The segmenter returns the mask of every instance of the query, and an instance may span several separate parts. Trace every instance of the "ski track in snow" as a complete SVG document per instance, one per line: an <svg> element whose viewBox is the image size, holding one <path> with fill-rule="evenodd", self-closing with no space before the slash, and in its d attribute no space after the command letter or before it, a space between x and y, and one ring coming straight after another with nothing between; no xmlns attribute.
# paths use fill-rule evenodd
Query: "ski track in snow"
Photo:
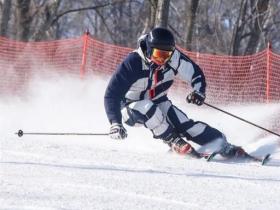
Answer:
<svg viewBox="0 0 280 210"><path fill-rule="evenodd" d="M82 81L70 78L64 78L54 81L42 81L38 78L30 85L31 89L26 97L18 98L2 98L0 102L1 149L0 170L0 210L37 210L124 209L150 209L155 210L172 209L208 209L279 209L280 203L280 165L279 138L269 135L258 129L211 109L180 103L174 97L173 102L188 114L190 118L203 121L223 131L231 142L242 146L254 155L263 155L267 152L272 152L273 161L266 166L262 166L258 163L235 163L215 161L208 163L204 160L195 160L168 153L168 147L158 140L153 139L151 133L144 128L130 128L126 126L129 137L123 141L112 140L105 136L31 136L25 135L20 138L14 134L19 129L28 132L77 132L106 133L109 127L103 106L103 95L107 81L100 79ZM279 104L262 105L257 104L248 106L221 107L255 123L268 127L269 118L280 111Z"/></svg>

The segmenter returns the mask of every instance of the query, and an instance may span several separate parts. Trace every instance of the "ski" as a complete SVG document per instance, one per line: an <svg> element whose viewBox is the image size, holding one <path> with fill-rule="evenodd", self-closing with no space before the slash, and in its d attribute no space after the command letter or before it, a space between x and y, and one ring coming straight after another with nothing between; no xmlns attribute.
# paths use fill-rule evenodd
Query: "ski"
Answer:
<svg viewBox="0 0 280 210"><path fill-rule="evenodd" d="M242 156L230 158L228 159L221 159L221 161L225 161L229 160L238 162L239 161L252 161L261 163L261 165L265 165L270 159L271 154L269 153L262 157L257 157L249 154L245 152ZM204 159L208 162L211 162L216 156L220 154L220 152L207 153L199 152L194 149L193 149L189 152L191 153L186 154L186 157L188 157L196 159ZM173 152L170 148L169 152Z"/></svg>
<svg viewBox="0 0 280 210"><path fill-rule="evenodd" d="M215 156L219 154L219 152L215 152L211 153L206 159L207 159L207 163L208 162L212 161Z"/></svg>
<svg viewBox="0 0 280 210"><path fill-rule="evenodd" d="M269 161L270 157L271 154L267 154L263 157L262 158L253 156L247 153L245 153L245 156L241 157L237 157L238 160L252 160L250 161L260 162L262 166L263 165L264 165ZM211 162L215 157L215 156L219 154L219 152L215 152L211 153L206 159L207 159L207 162Z"/></svg>
<svg viewBox="0 0 280 210"><path fill-rule="evenodd" d="M207 159L208 159L210 155L211 154L197 152L197 151L193 149L188 155L192 157L192 158L199 159L204 159L202 158Z"/></svg>
<svg viewBox="0 0 280 210"><path fill-rule="evenodd" d="M265 155L261 163L263 165L265 165L270 159L270 155L272 154L269 154Z"/></svg>

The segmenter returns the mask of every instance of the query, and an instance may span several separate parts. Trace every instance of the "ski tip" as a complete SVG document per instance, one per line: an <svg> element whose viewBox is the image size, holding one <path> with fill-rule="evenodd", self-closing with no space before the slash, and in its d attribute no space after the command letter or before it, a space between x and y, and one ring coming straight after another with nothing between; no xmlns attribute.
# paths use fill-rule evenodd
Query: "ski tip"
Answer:
<svg viewBox="0 0 280 210"><path fill-rule="evenodd" d="M213 153L209 155L206 159L207 159L207 162L213 161L212 160L218 153L217 152L213 152Z"/></svg>
<svg viewBox="0 0 280 210"><path fill-rule="evenodd" d="M261 163L261 165L265 165L268 161L271 155L272 154L269 154L265 155Z"/></svg>

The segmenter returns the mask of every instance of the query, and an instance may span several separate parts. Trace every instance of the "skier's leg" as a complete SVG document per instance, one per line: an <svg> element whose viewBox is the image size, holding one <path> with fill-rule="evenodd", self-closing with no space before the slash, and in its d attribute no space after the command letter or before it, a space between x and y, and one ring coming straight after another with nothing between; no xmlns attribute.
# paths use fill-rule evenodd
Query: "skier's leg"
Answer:
<svg viewBox="0 0 280 210"><path fill-rule="evenodd" d="M205 123L200 121L192 121L194 120L188 118L186 114L171 103L172 102L168 101L165 102L158 105L160 109L167 113L167 118L170 123L171 123L178 133L190 140L196 143L196 144L203 145L210 143L217 139L222 139L222 141L225 140L224 136L221 132ZM166 103L169 103L169 107L167 111L164 108Z"/></svg>
<svg viewBox="0 0 280 210"><path fill-rule="evenodd" d="M212 127L205 123L200 121L196 121L196 122L191 119L189 119L185 113L176 107L177 106L172 105L168 111L167 114L168 121L172 122L173 127L175 127L178 133L184 136L189 140L201 145L200 151L216 152L220 152L221 155L225 157L230 158L244 155L245 151L240 147L230 144L227 140L224 134L215 128Z"/></svg>
<svg viewBox="0 0 280 210"><path fill-rule="evenodd" d="M143 100L141 101L133 102L128 105L122 109L122 113L123 119L125 123L131 126L136 126L143 125L152 131L154 138L161 139L173 149L176 152L180 154L186 154L191 153L195 155L195 150L185 140L180 137L172 125L167 121L166 115L167 114L163 112L169 108L167 107L161 106L162 109L158 109L160 108L150 100ZM165 104L168 106L170 104Z"/></svg>

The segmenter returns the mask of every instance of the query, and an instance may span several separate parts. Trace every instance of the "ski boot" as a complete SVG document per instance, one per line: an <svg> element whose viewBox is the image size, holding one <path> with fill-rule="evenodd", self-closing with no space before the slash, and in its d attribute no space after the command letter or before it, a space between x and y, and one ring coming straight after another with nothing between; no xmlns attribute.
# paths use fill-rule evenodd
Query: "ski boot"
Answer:
<svg viewBox="0 0 280 210"><path fill-rule="evenodd" d="M227 159L233 159L231 158L238 159L246 158L250 155L249 154L245 152L245 151L242 147L233 145L228 143L227 143L219 153L222 156Z"/></svg>
<svg viewBox="0 0 280 210"><path fill-rule="evenodd" d="M202 158L202 155L195 150L192 146L183 139L181 137L177 136L172 138L167 142L165 141L170 147L172 151L177 153L177 154L186 156L190 156L194 158Z"/></svg>
<svg viewBox="0 0 280 210"><path fill-rule="evenodd" d="M227 159L232 159L239 160L252 161L259 162L263 165L264 165L269 161L270 157L271 154L269 153L262 157L259 157L253 156L247 153L244 149L239 146L232 145L228 143L227 143L223 149L219 152L215 152L210 155L207 160L207 161L211 161L216 154L220 154L222 156Z"/></svg>

